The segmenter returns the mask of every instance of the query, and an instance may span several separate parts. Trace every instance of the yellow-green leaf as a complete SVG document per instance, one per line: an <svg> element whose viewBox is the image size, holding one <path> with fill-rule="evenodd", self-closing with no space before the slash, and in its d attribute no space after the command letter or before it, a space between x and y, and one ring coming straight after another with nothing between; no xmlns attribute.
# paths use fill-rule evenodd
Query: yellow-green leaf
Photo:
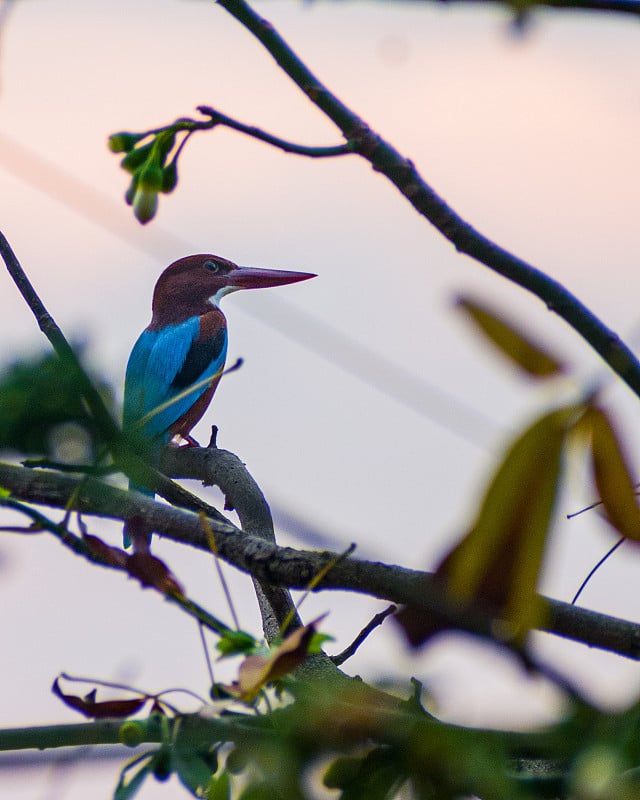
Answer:
<svg viewBox="0 0 640 800"><path fill-rule="evenodd" d="M459 296L455 302L500 351L507 356L529 375L536 378L543 378L555 376L566 372L566 367L559 358L552 354L545 348L527 336L512 322L508 322L500 315L477 301L465 296Z"/></svg>
<svg viewBox="0 0 640 800"><path fill-rule="evenodd" d="M538 599L536 589L556 497L561 478L561 457L566 434L581 412L580 408L570 407L550 412L535 421L510 447L490 484L483 501L476 521L469 533L445 558L436 572L445 579L450 595L466 604L474 604L495 615L509 624L509 637L521 642L530 628L538 626L543 622L544 606Z"/></svg>
<svg viewBox="0 0 640 800"><path fill-rule="evenodd" d="M628 464L620 440L606 411L592 405L587 411L586 418L591 430L591 455L594 478L599 495L610 522L624 537L638 541L640 537L640 514L635 489Z"/></svg>

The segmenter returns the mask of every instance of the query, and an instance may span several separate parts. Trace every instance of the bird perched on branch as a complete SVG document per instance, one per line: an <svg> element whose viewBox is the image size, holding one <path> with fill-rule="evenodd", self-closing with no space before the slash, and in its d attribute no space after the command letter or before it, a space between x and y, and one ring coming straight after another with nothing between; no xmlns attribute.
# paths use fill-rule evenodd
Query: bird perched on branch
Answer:
<svg viewBox="0 0 640 800"><path fill-rule="evenodd" d="M200 254L179 259L164 270L157 282L153 294L151 322L135 343L127 365L125 384L123 426L126 434L144 445L150 460L158 460L162 447L177 435L191 444L190 432L205 412L217 387L224 368L227 350L227 322L219 306L221 298L234 291L283 285L316 277L309 273L241 267L226 259L214 255ZM129 546L132 537L136 546L142 548L151 538L142 523L133 525L131 521L125 527L125 546ZM149 495L154 494L143 487L130 486Z"/></svg>

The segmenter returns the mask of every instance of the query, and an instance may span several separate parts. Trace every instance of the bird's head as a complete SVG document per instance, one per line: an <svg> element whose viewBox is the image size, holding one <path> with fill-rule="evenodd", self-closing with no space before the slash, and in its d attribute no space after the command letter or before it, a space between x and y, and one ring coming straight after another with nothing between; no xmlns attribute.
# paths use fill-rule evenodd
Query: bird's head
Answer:
<svg viewBox="0 0 640 800"><path fill-rule="evenodd" d="M237 290L272 287L302 281L316 276L310 273L243 267L221 257L209 254L200 254L185 257L176 261L166 268L157 281L153 297L153 310L154 320L166 324L183 320L191 316L203 314L210 310L212 305L218 305L223 296Z"/></svg>

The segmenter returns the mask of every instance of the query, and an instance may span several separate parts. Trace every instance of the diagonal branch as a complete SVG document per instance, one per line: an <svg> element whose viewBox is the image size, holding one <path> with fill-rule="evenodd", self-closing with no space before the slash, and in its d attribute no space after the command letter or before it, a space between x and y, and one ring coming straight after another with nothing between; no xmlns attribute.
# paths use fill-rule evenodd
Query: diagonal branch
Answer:
<svg viewBox="0 0 640 800"><path fill-rule="evenodd" d="M231 523L212 521L218 555L230 564L268 584L305 589L314 577L332 560L335 564L315 590L339 590L353 591L396 603L411 604L460 623L462 627L480 634L491 635L491 621L476 615L470 618L443 604L442 592L428 573L388 564L352 559L339 560L335 553L297 550L280 546L254 535L246 535ZM163 536L209 552L207 538L197 515L116 488L95 479L78 479L55 472L32 470L0 463L0 484L19 500L66 509L73 497L74 509L95 516L120 519L142 512ZM610 651L640 661L640 625L544 597L549 619L542 630L594 647Z"/></svg>
<svg viewBox="0 0 640 800"><path fill-rule="evenodd" d="M576 297L563 286L540 270L496 244L474 228L459 215L424 181L412 161L401 154L342 102L317 78L279 34L271 23L257 14L245 0L218 0L218 4L224 8L258 39L285 72L317 107L339 128L353 149L396 186L417 211L434 225L458 250L535 295L574 329L628 385L636 395L640 396L640 362L616 333L608 328Z"/></svg>

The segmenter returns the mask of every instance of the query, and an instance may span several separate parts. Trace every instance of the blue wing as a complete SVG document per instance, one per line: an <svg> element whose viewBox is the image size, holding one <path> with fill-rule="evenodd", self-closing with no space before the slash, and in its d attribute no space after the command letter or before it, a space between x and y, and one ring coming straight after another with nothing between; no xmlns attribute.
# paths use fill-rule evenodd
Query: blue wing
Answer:
<svg viewBox="0 0 640 800"><path fill-rule="evenodd" d="M223 368L226 357L227 342L226 329L221 329L216 336L200 340L200 318L195 316L179 324L168 326L160 330L147 330L142 333L132 350L127 367L125 383L124 412L124 429L134 431L137 426L145 438L159 437L166 441L169 428L186 413L207 388L206 383L188 392L188 387L212 377ZM166 408L159 408L174 399Z"/></svg>

